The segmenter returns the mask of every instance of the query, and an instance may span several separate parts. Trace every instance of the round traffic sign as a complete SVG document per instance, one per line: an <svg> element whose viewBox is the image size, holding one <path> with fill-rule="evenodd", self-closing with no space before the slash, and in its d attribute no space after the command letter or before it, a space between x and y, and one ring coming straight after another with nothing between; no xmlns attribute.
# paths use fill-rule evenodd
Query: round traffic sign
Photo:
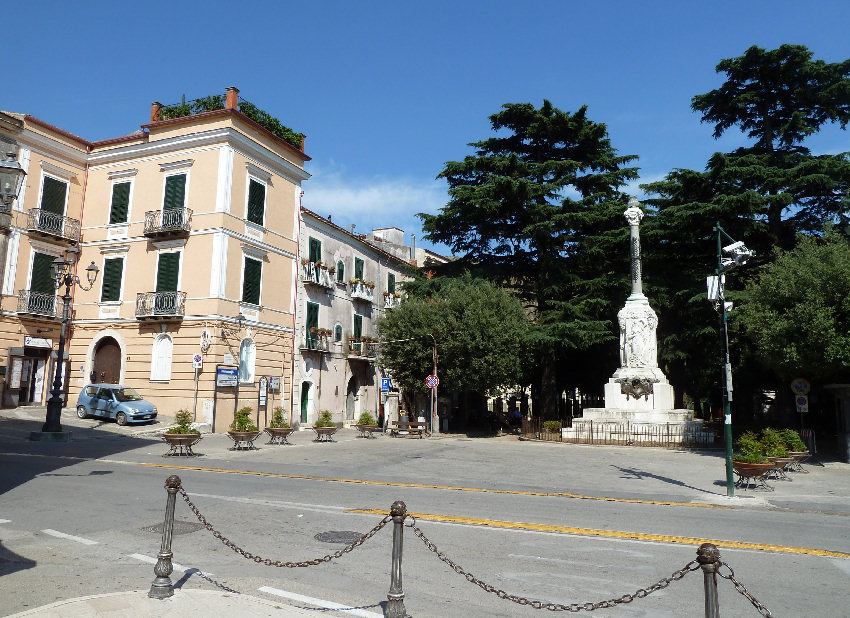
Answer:
<svg viewBox="0 0 850 618"><path fill-rule="evenodd" d="M809 381L803 378L795 378L791 384L791 388L794 393L798 395L806 395L810 391L811 385Z"/></svg>
<svg viewBox="0 0 850 618"><path fill-rule="evenodd" d="M429 375L426 379L426 386L430 388L435 388L439 385L439 380L437 376L433 375Z"/></svg>

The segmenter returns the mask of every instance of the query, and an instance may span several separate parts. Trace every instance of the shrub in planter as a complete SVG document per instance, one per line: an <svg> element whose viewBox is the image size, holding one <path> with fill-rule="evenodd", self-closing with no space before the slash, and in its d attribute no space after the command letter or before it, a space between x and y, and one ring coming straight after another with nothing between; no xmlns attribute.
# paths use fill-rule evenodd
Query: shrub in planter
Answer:
<svg viewBox="0 0 850 618"><path fill-rule="evenodd" d="M358 419L357 425L376 425L376 422L369 412L363 412Z"/></svg>
<svg viewBox="0 0 850 618"><path fill-rule="evenodd" d="M164 433L169 434L199 434L199 430L191 429L190 426L193 421L191 412L186 409L180 409L175 415L176 426L169 429Z"/></svg>
<svg viewBox="0 0 850 618"><path fill-rule="evenodd" d="M768 459L764 454L764 446L758 436L754 432L748 431L740 435L737 441L737 449L733 457L734 461L745 463L767 463Z"/></svg>
<svg viewBox="0 0 850 618"><path fill-rule="evenodd" d="M761 442L764 448L765 455L768 457L788 457L788 449L785 444L785 441L780 431L770 428L764 428L761 434Z"/></svg>
<svg viewBox="0 0 850 618"><path fill-rule="evenodd" d="M251 417L253 411L251 407L245 407L236 411L234 419L230 426L230 431L251 432L260 431L252 422Z"/></svg>
<svg viewBox="0 0 850 618"><path fill-rule="evenodd" d="M561 421L549 420L551 421L544 421L543 426L545 431L549 433L557 433L561 431Z"/></svg>
<svg viewBox="0 0 850 618"><path fill-rule="evenodd" d="M314 424L315 427L334 427L335 425L332 418L332 413L328 410L322 410L320 414L319 418Z"/></svg>
<svg viewBox="0 0 850 618"><path fill-rule="evenodd" d="M803 452L808 450L806 445L797 431L789 428L787 428L780 431L781 436L788 451L799 452Z"/></svg>
<svg viewBox="0 0 850 618"><path fill-rule="evenodd" d="M271 422L269 426L271 428L282 428L286 429L291 428L289 424L285 419L283 415L284 414L284 410L283 406L278 406L274 408L274 413L272 417Z"/></svg>

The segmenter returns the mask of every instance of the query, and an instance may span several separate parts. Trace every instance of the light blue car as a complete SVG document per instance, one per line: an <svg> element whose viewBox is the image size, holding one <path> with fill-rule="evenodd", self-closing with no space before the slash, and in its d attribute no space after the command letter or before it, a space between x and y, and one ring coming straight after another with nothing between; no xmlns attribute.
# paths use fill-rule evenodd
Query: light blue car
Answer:
<svg viewBox="0 0 850 618"><path fill-rule="evenodd" d="M153 404L144 400L133 388L114 384L93 384L85 387L79 395L76 408L78 417L84 419L90 416L114 418L119 425L151 421L157 417L157 409Z"/></svg>

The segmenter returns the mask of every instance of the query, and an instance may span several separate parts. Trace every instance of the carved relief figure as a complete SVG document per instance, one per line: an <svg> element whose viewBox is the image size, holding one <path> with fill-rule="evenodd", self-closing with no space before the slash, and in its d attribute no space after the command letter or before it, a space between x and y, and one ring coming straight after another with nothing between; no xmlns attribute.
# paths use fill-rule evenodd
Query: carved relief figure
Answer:
<svg viewBox="0 0 850 618"><path fill-rule="evenodd" d="M635 308L625 307L618 315L620 330L620 355L621 367L637 368L642 367L657 367L656 337L655 332L657 325L657 318L653 312Z"/></svg>

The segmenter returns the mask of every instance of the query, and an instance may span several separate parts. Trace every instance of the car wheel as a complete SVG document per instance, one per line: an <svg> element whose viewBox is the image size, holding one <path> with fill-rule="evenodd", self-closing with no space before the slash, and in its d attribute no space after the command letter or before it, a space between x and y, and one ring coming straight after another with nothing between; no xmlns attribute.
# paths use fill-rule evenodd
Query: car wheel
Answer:
<svg viewBox="0 0 850 618"><path fill-rule="evenodd" d="M85 407L81 405L80 404L77 408L77 414L78 418L83 419L85 419L89 417L89 415Z"/></svg>
<svg viewBox="0 0 850 618"><path fill-rule="evenodd" d="M125 413L121 412L117 413L116 418L117 424L123 426L127 424L127 418Z"/></svg>

